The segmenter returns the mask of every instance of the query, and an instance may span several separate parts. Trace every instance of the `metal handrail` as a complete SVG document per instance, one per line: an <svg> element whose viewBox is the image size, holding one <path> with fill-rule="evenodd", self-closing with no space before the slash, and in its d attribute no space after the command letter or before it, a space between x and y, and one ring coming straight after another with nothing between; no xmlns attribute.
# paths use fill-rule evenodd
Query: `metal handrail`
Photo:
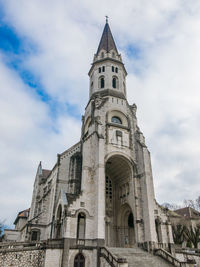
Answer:
<svg viewBox="0 0 200 267"><path fill-rule="evenodd" d="M119 263L127 263L126 259L122 258L117 258L114 256L112 254L109 250L104 247L100 247L99 250L99 257L102 257L109 263L111 267L117 267Z"/></svg>
<svg viewBox="0 0 200 267"><path fill-rule="evenodd" d="M161 248L155 250L155 255L161 256L164 259L171 263L175 266L181 267L185 267L186 266L186 262L182 262L180 261L165 250Z"/></svg>

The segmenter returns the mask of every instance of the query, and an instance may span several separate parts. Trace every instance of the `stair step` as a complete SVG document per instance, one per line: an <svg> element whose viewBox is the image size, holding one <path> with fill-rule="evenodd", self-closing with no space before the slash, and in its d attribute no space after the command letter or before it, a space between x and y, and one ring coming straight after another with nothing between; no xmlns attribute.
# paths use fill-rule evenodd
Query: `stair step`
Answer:
<svg viewBox="0 0 200 267"><path fill-rule="evenodd" d="M118 247L120 248L114 247L108 247L108 249L111 253L117 257L122 258L126 258L128 262L128 266L131 267L167 267L172 266L171 264L167 262L163 259L158 256L156 256L145 251L137 247L129 248L124 248Z"/></svg>

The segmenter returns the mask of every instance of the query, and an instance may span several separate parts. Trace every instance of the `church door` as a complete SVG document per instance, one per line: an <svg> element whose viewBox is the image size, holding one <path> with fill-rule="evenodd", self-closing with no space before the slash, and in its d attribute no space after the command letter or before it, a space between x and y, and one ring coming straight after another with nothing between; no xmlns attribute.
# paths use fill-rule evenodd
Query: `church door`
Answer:
<svg viewBox="0 0 200 267"><path fill-rule="evenodd" d="M134 220L133 214L129 205L127 204L123 204L125 205L122 205L119 211L118 218L118 228L117 226L118 232L118 246L121 247L131 247L134 245L135 241L135 237Z"/></svg>

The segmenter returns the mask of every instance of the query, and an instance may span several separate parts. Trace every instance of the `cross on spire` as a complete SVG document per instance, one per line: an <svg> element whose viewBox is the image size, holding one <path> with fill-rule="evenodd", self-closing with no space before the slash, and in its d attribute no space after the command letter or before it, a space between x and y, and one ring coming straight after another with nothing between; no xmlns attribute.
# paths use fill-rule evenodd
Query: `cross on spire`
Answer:
<svg viewBox="0 0 200 267"><path fill-rule="evenodd" d="M105 18L106 16L106 23L108 23L108 18L109 18L106 14Z"/></svg>

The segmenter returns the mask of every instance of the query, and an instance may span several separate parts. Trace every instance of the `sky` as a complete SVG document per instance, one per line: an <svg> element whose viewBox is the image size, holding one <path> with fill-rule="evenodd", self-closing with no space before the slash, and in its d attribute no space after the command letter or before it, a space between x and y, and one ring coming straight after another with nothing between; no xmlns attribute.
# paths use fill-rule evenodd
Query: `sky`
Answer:
<svg viewBox="0 0 200 267"><path fill-rule="evenodd" d="M0 220L11 226L18 212L30 206L34 181L37 167L41 160L44 169L51 169L56 162L57 154L62 152L80 140L81 118L88 100L89 86L88 72L97 49L105 23L105 15L109 15L109 22L118 50L121 54L128 73L127 80L127 87L129 104L137 103L137 110L138 124L145 137L151 156L156 198L160 204L167 202L180 204L185 199L195 199L200 193L200 76L200 2L196 0L170 0L166 1L154 0L143 0L139 1L125 0L114 1L100 0L71 1L63 0L17 0L0 0L0 161Z"/></svg>

